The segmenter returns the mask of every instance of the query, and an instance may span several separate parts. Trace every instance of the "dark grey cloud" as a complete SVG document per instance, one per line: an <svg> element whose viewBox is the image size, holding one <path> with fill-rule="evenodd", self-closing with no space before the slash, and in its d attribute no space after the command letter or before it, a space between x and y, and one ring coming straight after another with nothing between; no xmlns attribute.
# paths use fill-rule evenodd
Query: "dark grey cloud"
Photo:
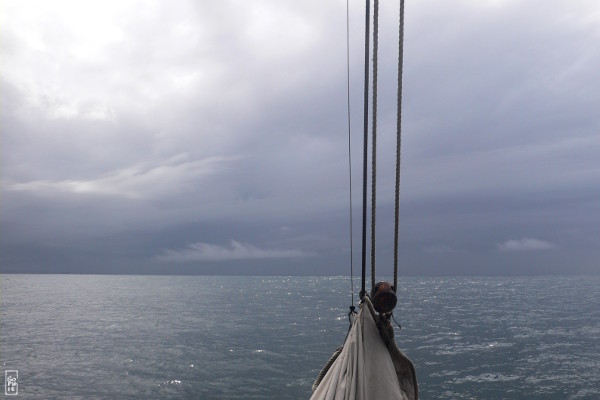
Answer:
<svg viewBox="0 0 600 400"><path fill-rule="evenodd" d="M348 179L347 167L345 2L181 2L64 4L60 2L6 1L1 6L2 193L0 251L3 272L261 273L346 274L349 262ZM474 274L598 272L600 171L599 67L600 63L600 7L594 2L418 1L406 4L406 29L401 203L401 271L410 274ZM392 252L398 5L381 4L377 258L382 274L391 273ZM359 260L362 146L363 9L351 5L351 93L354 202L354 257Z"/></svg>

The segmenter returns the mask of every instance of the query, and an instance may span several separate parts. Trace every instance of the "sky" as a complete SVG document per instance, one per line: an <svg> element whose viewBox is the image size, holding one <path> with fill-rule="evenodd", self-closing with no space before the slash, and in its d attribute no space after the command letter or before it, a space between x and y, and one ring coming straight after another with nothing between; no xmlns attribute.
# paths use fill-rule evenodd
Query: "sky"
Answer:
<svg viewBox="0 0 600 400"><path fill-rule="evenodd" d="M351 172L350 180L347 111L346 0L150 1L1 0L0 13L0 272L56 272L60 273L340 275L360 274L361 246L364 41L364 2L350 0L349 21ZM407 0L405 10L399 257L399 275L479 275L600 274L600 2L593 0L416 0ZM376 268L378 276L391 276L393 269L393 240L399 2L380 2L378 91Z"/></svg>

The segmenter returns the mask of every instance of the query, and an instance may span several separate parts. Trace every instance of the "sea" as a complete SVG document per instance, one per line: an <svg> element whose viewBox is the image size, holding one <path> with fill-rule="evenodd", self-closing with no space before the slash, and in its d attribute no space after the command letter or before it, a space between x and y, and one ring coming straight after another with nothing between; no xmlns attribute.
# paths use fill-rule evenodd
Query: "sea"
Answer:
<svg viewBox="0 0 600 400"><path fill-rule="evenodd" d="M11 373L17 380L18 396L6 396L3 388L0 392L2 398L47 399L310 399L312 382L337 346L342 344L349 327L348 312L353 300L350 277L129 276L101 275L2 275L0 279L0 359L3 387ZM542 276L538 277L414 277L399 279L395 337L399 346L415 363L421 399L600 399L600 276ZM355 292L360 281L354 279Z"/></svg>

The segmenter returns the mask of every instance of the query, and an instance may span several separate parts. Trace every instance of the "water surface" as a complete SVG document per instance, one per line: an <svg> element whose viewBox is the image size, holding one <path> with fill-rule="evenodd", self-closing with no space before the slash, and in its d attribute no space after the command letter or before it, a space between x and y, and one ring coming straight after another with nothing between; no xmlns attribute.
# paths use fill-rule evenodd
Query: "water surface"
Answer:
<svg viewBox="0 0 600 400"><path fill-rule="evenodd" d="M19 369L19 398L123 399L309 399L312 382L335 348L342 343L348 327L349 279L340 277L256 277L53 275L1 275L0 358L3 370ZM410 278L402 280L396 317L404 329L396 329L397 343L416 365L422 399L600 399L600 277L536 277L530 278L462 277L458 278Z"/></svg>

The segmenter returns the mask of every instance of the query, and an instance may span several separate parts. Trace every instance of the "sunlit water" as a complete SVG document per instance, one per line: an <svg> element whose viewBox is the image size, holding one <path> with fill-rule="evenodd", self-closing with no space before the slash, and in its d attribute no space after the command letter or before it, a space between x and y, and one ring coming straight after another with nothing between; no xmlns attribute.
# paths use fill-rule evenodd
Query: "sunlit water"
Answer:
<svg viewBox="0 0 600 400"><path fill-rule="evenodd" d="M312 382L335 348L342 343L348 327L347 312L350 301L348 278L310 277L101 276L79 275L1 275L0 360L3 370L19 370L19 399L114 399L309 399ZM494 278L462 277L458 278L404 278L395 315L403 330L396 329L396 341L416 365L422 399L600 399L600 277Z"/></svg>

